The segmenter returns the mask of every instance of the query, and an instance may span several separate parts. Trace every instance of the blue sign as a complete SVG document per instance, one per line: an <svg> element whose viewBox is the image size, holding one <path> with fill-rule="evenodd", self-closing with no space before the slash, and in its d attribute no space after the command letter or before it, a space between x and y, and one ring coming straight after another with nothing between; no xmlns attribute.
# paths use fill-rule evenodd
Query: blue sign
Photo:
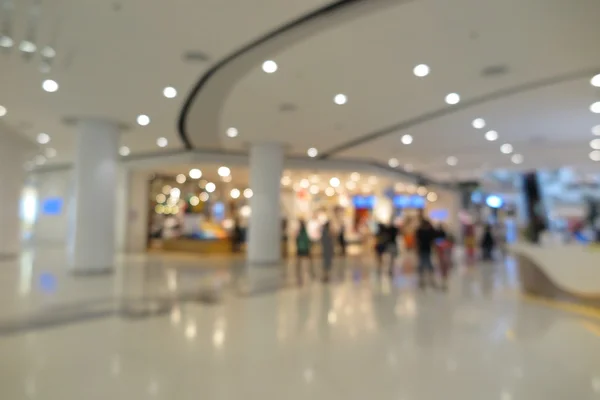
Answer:
<svg viewBox="0 0 600 400"><path fill-rule="evenodd" d="M449 211L446 209L434 209L429 212L429 215L430 219L437 221L447 221L449 216Z"/></svg>
<svg viewBox="0 0 600 400"><path fill-rule="evenodd" d="M486 198L486 204L490 207L496 209L501 208L503 205L503 200L499 196L493 195L491 195Z"/></svg>
<svg viewBox="0 0 600 400"><path fill-rule="evenodd" d="M217 220L223 220L225 217L225 207L224 203L220 202L215 202L212 209L213 213L213 217Z"/></svg>
<svg viewBox="0 0 600 400"><path fill-rule="evenodd" d="M353 196L353 204L356 209L373 209L375 204L375 196L371 195L372 196L365 196L355 195L357 196Z"/></svg>
<svg viewBox="0 0 600 400"><path fill-rule="evenodd" d="M42 213L45 215L60 215L62 212L63 203L63 199L58 197L54 197L52 198L47 198L43 200L42 205Z"/></svg>
<svg viewBox="0 0 600 400"><path fill-rule="evenodd" d="M425 208L426 201L424 197L417 195L396 195L393 199L393 204L395 208L398 208L405 209L403 208L421 209Z"/></svg>

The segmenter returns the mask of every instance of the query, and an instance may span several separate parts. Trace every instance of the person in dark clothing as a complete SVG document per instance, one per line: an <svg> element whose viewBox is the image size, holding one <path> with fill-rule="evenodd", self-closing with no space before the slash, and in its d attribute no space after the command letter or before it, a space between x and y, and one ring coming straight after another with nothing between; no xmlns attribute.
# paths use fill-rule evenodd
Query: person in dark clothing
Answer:
<svg viewBox="0 0 600 400"><path fill-rule="evenodd" d="M388 233L385 225L380 222L377 226L377 230L375 236L375 251L376 255L377 265L378 272L381 272L382 268L383 260L383 255L385 252L388 241L387 236Z"/></svg>
<svg viewBox="0 0 600 400"><path fill-rule="evenodd" d="M243 241L243 232L242 228L238 219L235 219L231 238L232 242L232 250L235 254L236 253L240 252Z"/></svg>
<svg viewBox="0 0 600 400"><path fill-rule="evenodd" d="M340 227L340 230L337 237L339 246L340 246L341 256L344 257L346 256L346 251L347 243L345 235L345 227L343 223L342 223Z"/></svg>
<svg viewBox="0 0 600 400"><path fill-rule="evenodd" d="M310 273L313 278L315 276L313 263L311 255L311 246L312 244L307 231L306 224L304 220L300 220L300 225L298 233L296 239L296 248L297 252L296 256L297 262L297 271L298 279L301 280L302 273L301 268L301 260L304 258L309 260L310 268Z"/></svg>
<svg viewBox="0 0 600 400"><path fill-rule="evenodd" d="M395 261L398 255L397 237L398 237L400 232L399 228L395 226L392 221L387 227L387 241L386 250L389 254L390 260L390 265L388 273L392 277L394 273Z"/></svg>
<svg viewBox="0 0 600 400"><path fill-rule="evenodd" d="M486 224L484 232L481 241L481 246L482 250L483 260L488 261L493 260L493 253L495 246L495 241L492 230L492 226L490 224Z"/></svg>
<svg viewBox="0 0 600 400"><path fill-rule="evenodd" d="M436 231L430 222L426 219L422 219L419 227L416 232L415 236L417 244L418 256L419 287L424 288L426 283L425 280L427 274L431 286L435 286L434 277L434 269L432 261L432 248L437 236Z"/></svg>

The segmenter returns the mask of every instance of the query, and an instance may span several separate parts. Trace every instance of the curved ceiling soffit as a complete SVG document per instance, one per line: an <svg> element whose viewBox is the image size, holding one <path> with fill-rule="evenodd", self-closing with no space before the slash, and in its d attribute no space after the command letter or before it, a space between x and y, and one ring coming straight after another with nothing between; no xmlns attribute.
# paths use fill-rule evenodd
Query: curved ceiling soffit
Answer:
<svg viewBox="0 0 600 400"><path fill-rule="evenodd" d="M448 106L444 107L392 125L382 129L369 133L329 149L322 152L319 158L326 159L336 154L392 134L396 134L402 131L424 123L489 102L503 98L538 89L566 82L587 78L594 75L600 71L600 66L598 66L534 81L491 92L478 97L462 101L458 105Z"/></svg>
<svg viewBox="0 0 600 400"><path fill-rule="evenodd" d="M234 52L218 62L202 75L189 94L184 103L178 119L178 132L184 145L188 150L196 147L190 137L188 130L190 120L201 121L203 131L210 132L208 137L203 137L203 147L219 147L219 117L224 103L232 89L243 76L270 56L304 39L345 22L378 10L384 7L412 2L416 0L339 0L305 15L266 34Z"/></svg>

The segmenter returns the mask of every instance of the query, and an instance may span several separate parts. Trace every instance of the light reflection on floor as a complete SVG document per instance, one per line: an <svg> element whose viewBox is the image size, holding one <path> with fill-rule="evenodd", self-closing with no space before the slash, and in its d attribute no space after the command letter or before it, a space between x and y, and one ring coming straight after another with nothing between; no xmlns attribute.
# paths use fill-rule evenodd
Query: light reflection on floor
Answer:
<svg viewBox="0 0 600 400"><path fill-rule="evenodd" d="M25 255L21 262L3 263L0 270L0 323L25 315L61 315L74 310L86 312L120 304L124 299L147 298L172 299L168 312L130 320L109 314L90 320L76 320L46 329L36 329L0 336L0 396L7 399L231 399L240 397L270 399L361 399L365 398L419 400L447 398L516 400L523 399L600 399L600 319L593 314L576 313L528 300L519 294L516 267L512 262L468 268L459 266L453 272L449 293L416 290L414 276L398 273L393 279L377 276L368 260L338 261L334 281L327 285L305 278L298 287L294 264L284 268L280 289L245 293L237 291L235 270L240 267L239 262L221 258L202 260L147 256L123 257L114 276L75 278L64 271L62 255L55 253ZM199 301L188 294L208 290L215 293L218 300L213 303Z"/></svg>

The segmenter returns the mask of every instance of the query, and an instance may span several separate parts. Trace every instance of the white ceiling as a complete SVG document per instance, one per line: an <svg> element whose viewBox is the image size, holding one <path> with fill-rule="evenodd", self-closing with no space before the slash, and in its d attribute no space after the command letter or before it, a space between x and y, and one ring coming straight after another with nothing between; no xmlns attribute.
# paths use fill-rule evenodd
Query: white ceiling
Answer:
<svg viewBox="0 0 600 400"><path fill-rule="evenodd" d="M236 65L236 58L228 64L227 82L199 93L190 110L187 132L195 148L245 149L250 141L271 140L285 142L291 154L303 155L309 147L317 147L323 154L348 142L389 127L404 124L404 128L333 154L333 158L349 158L384 163L393 157L427 175L442 179L471 179L493 168L529 168L566 165L589 165L591 127L600 123L600 115L589 112L589 104L600 99L600 91L589 84L590 77L600 71L600 53L598 49L600 4L597 0L505 0L499 3L476 0L371 0L350 2L357 12L338 20L331 13L316 26L294 39L289 32L279 36L277 46L266 43L255 48L254 64ZM205 72L238 49L291 20L332 2L321 0L255 0L247 3L231 0L173 0L167 4L152 0L122 0L117 12L110 2L63 0L44 3L37 39L39 47L50 43L58 51L50 77L58 81L61 89L55 94L44 93L39 85L46 76L38 71L39 56L26 63L16 49L0 55L0 102L9 112L2 120L33 138L40 132L48 132L59 155L52 162L67 162L72 159L74 130L61 122L65 116L103 116L131 126L121 140L135 155L157 150L156 138L166 136L171 149L183 147L177 133L177 118L187 93ZM18 2L13 35L17 41L25 38L27 2ZM485 130L472 129L471 120L484 117L489 128L497 130L501 138L494 143L484 140ZM524 164L516 167L498 148L507 141L526 159ZM199 50L211 57L207 63L185 63L181 55L188 50ZM259 66L267 57L278 61L279 71L266 75ZM431 75L417 79L411 71L419 62L431 66ZM505 75L482 77L484 67L507 67ZM462 95L458 106L445 105L444 96L451 91ZM164 86L175 86L180 94L172 101L161 96ZM153 119L148 127L136 126L135 117L142 112ZM348 94L349 103L339 107L331 101L336 93ZM232 125L239 129L240 137L228 139L224 132ZM414 136L414 143L407 147L399 140L405 133ZM449 169L446 157L457 156L459 164ZM281 105L294 104L295 112L280 112Z"/></svg>

